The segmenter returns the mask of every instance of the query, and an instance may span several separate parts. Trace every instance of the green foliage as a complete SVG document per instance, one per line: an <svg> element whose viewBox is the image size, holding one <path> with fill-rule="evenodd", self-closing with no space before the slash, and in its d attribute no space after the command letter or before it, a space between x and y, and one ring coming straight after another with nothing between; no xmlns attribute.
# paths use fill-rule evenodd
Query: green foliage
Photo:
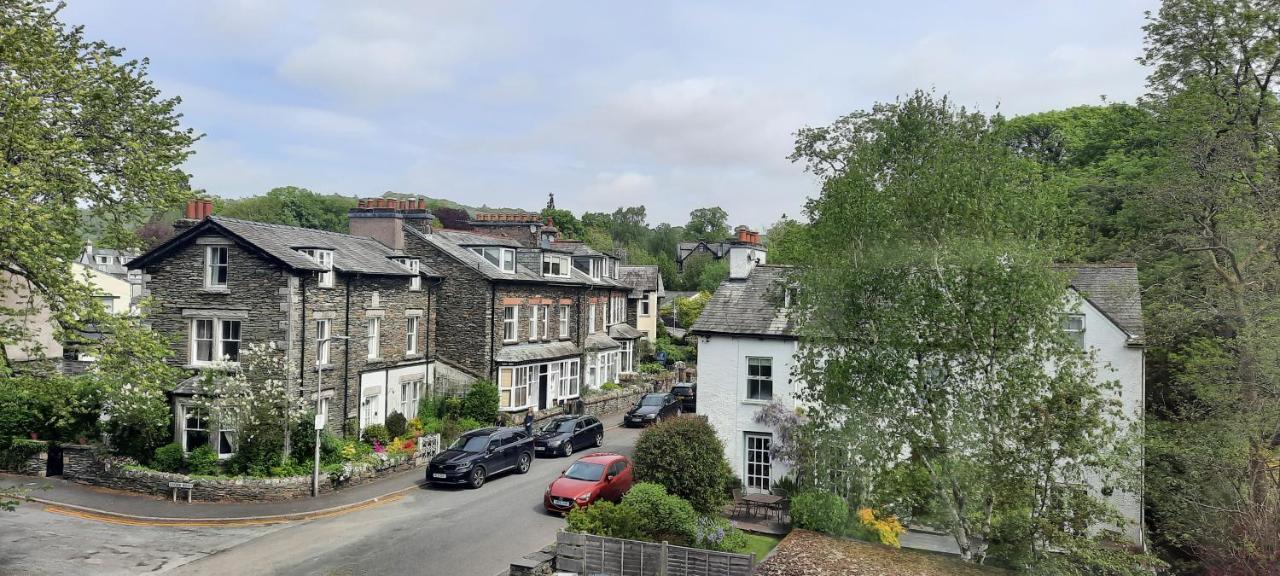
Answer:
<svg viewBox="0 0 1280 576"><path fill-rule="evenodd" d="M372 424L365 427L361 436L362 441L373 446L375 440L384 446L390 441L391 437L387 427L381 424Z"/></svg>
<svg viewBox="0 0 1280 576"><path fill-rule="evenodd" d="M544 207L540 214L544 220L550 218L554 226L559 229L563 237L570 239L580 239L586 230L577 217L570 210L556 209L545 209Z"/></svg>
<svg viewBox="0 0 1280 576"><path fill-rule="evenodd" d="M199 475L212 476L220 474L219 458L215 451L208 446L200 446L191 452L187 457L186 466L189 473L193 475Z"/></svg>
<svg viewBox="0 0 1280 576"><path fill-rule="evenodd" d="M794 527L820 532L832 535L842 535L849 520L849 509L843 498L833 493L817 490L807 490L801 492L791 499L790 513Z"/></svg>
<svg viewBox="0 0 1280 576"><path fill-rule="evenodd" d="M387 417L385 426L388 434L391 438L400 438L404 437L407 427L407 420L404 415L396 411L392 411Z"/></svg>
<svg viewBox="0 0 1280 576"><path fill-rule="evenodd" d="M677 320L681 326L687 328L692 327L700 316L712 294L706 290L715 290L715 285L709 289L699 288L703 291L693 297L677 299L675 304ZM727 270L725 274L727 277Z"/></svg>
<svg viewBox="0 0 1280 576"><path fill-rule="evenodd" d="M671 337L663 335L657 339L655 347L657 351L666 353L668 362L674 362L683 361L688 362L696 360L696 348L692 346L678 344Z"/></svg>
<svg viewBox="0 0 1280 576"><path fill-rule="evenodd" d="M68 376L52 372L35 371L18 373L8 377L0 376L0 438L28 437L32 432L41 440L75 441L78 436L95 437L99 418L102 394L97 382L88 375Z"/></svg>
<svg viewBox="0 0 1280 576"><path fill-rule="evenodd" d="M471 385L463 399L459 417L466 419L491 423L495 421L498 411L499 401L498 388L495 384L487 380L478 380Z"/></svg>
<svg viewBox="0 0 1280 576"><path fill-rule="evenodd" d="M687 500L700 514L716 513L726 500L726 485L732 477L722 444L714 430L704 417L684 417L666 420L643 431L636 443L634 456L635 476L638 481L661 484L671 493Z"/></svg>
<svg viewBox="0 0 1280 576"><path fill-rule="evenodd" d="M172 438L171 411L167 392L181 379L183 373L167 362L174 352L165 339L144 325L149 306L145 301L141 307L143 313L137 316L104 318L103 323L108 327L95 352L98 359L89 377L95 379L103 393L101 411L108 417L103 426L116 452L145 461L156 448Z"/></svg>
<svg viewBox="0 0 1280 576"><path fill-rule="evenodd" d="M619 390L622 388L618 383L610 381L611 382L605 382L601 387L601 392L611 392Z"/></svg>
<svg viewBox="0 0 1280 576"><path fill-rule="evenodd" d="M742 531L733 527L727 519L719 516L701 516L693 523L691 543L693 547L705 549L729 552L736 552L743 551L748 545L747 535Z"/></svg>
<svg viewBox="0 0 1280 576"><path fill-rule="evenodd" d="M636 482L623 498L623 505L634 509L641 520L640 529L649 539L688 543L692 542L694 526L698 516L692 505L686 500L668 492L663 485L651 482Z"/></svg>
<svg viewBox="0 0 1280 576"><path fill-rule="evenodd" d="M219 199L215 201L215 213L225 216L260 222L273 223L346 233L348 229L348 210L357 206L357 198L338 195L322 195L300 187L286 186L272 189L262 196L253 196L235 199Z"/></svg>
<svg viewBox="0 0 1280 576"><path fill-rule="evenodd" d="M47 449L48 443L40 441L36 441L20 438L6 438L0 438L0 470L7 470L11 471L21 469L29 458Z"/></svg>
<svg viewBox="0 0 1280 576"><path fill-rule="evenodd" d="M690 212L690 220L684 228L687 240L695 240L720 241L728 237L730 233L727 223L729 214L720 207L696 208Z"/></svg>
<svg viewBox="0 0 1280 576"><path fill-rule="evenodd" d="M0 160L0 261L6 273L0 276L0 293L38 295L53 317L38 321L32 316L41 306L0 305L0 377L8 377L9 359L3 351L9 346L30 347L30 326L52 322L56 337L70 336L102 315L91 288L68 262L76 261L86 240L80 232L81 218L99 223L102 243L118 247L139 243L131 228L154 209L179 205L191 195L183 167L197 135L180 127L177 98L164 99L147 77L147 62L123 58L123 50L84 38L84 29L60 22L57 5L35 0L18 0L1 4L0 60L6 69L0 79L0 134L4 135L5 153ZM47 351L30 350L39 357Z"/></svg>
<svg viewBox="0 0 1280 576"><path fill-rule="evenodd" d="M664 372L665 368L662 364L655 362L643 362L637 368L638 372L648 374L656 374Z"/></svg>
<svg viewBox="0 0 1280 576"><path fill-rule="evenodd" d="M622 505L615 505L611 502L602 500L585 507L572 509L567 516L568 529L573 532L583 533L635 540L644 538L644 533L641 529L643 518L634 508Z"/></svg>
<svg viewBox="0 0 1280 576"><path fill-rule="evenodd" d="M181 445L174 443L170 443L156 449L150 461L150 468L164 472L178 472L186 467L186 456Z"/></svg>

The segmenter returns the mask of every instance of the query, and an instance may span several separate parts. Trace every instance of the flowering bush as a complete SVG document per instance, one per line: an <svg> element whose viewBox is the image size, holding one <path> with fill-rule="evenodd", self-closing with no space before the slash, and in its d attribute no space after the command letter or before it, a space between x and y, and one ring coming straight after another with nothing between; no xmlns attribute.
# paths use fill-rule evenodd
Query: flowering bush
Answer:
<svg viewBox="0 0 1280 576"><path fill-rule="evenodd" d="M747 537L742 531L732 527L728 521L722 517L702 516L695 521L692 527L693 536L692 545L698 548L730 552L738 552L747 546Z"/></svg>
<svg viewBox="0 0 1280 576"><path fill-rule="evenodd" d="M857 518L862 531L873 537L882 544L897 548L900 547L899 536L907 531L895 516L885 514L877 515L872 509L863 507L857 511Z"/></svg>

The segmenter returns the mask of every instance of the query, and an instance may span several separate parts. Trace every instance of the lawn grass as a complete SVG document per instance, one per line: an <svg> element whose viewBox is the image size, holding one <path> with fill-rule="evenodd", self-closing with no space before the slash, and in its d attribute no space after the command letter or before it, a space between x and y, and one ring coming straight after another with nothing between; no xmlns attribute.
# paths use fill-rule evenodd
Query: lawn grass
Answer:
<svg viewBox="0 0 1280 576"><path fill-rule="evenodd" d="M747 554L754 554L757 563L762 562L766 554L770 551L780 542L780 538L770 536L747 533L745 535L747 539L747 545L737 552Z"/></svg>

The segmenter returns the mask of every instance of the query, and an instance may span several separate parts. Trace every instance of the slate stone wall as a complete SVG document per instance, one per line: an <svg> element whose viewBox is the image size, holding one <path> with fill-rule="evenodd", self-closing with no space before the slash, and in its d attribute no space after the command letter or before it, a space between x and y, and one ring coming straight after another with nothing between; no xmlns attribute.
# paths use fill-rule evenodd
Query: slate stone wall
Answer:
<svg viewBox="0 0 1280 576"><path fill-rule="evenodd" d="M496 337L496 344L499 351L505 346L514 346L522 344L562 341L559 333L560 305L569 305L570 318L570 332L568 340L581 347L585 333L585 323L581 318L583 287L525 284L499 284L496 288L498 313L494 315L492 328ZM546 304L550 312L550 321L547 340L540 337L535 341L529 339L529 332L533 317L533 307ZM519 306L519 323L517 332L518 340L514 343L503 343L503 308L509 305Z"/></svg>
<svg viewBox="0 0 1280 576"><path fill-rule="evenodd" d="M0 451L0 471L22 475L45 477L47 472L47 463L48 457L47 442L41 441L28 441L24 440L21 442L35 442L43 447L19 460L15 461L2 451ZM13 451L18 454L24 453L20 449Z"/></svg>
<svg viewBox="0 0 1280 576"><path fill-rule="evenodd" d="M436 356L479 378L491 378L490 363L492 356L491 328L493 320L491 284L484 275L444 253L414 235L406 235L406 252L418 257L425 265L444 275L434 296L439 301L436 306L438 331L436 338Z"/></svg>

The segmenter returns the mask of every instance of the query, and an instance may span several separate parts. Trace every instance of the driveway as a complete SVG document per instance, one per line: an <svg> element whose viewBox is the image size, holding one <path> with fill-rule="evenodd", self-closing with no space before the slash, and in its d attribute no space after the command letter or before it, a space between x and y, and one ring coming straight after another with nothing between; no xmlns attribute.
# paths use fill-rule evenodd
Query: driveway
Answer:
<svg viewBox="0 0 1280 576"><path fill-rule="evenodd" d="M538 458L526 475L507 474L493 478L479 490L445 487L425 487L413 490L398 501L334 517L292 524L178 568L172 573L187 575L263 574L303 575L408 574L494 576L508 567L511 561L553 542L556 531L564 526L564 519L544 513L541 502L545 487L575 458ZM639 430L617 428L607 431L604 451L630 454Z"/></svg>

